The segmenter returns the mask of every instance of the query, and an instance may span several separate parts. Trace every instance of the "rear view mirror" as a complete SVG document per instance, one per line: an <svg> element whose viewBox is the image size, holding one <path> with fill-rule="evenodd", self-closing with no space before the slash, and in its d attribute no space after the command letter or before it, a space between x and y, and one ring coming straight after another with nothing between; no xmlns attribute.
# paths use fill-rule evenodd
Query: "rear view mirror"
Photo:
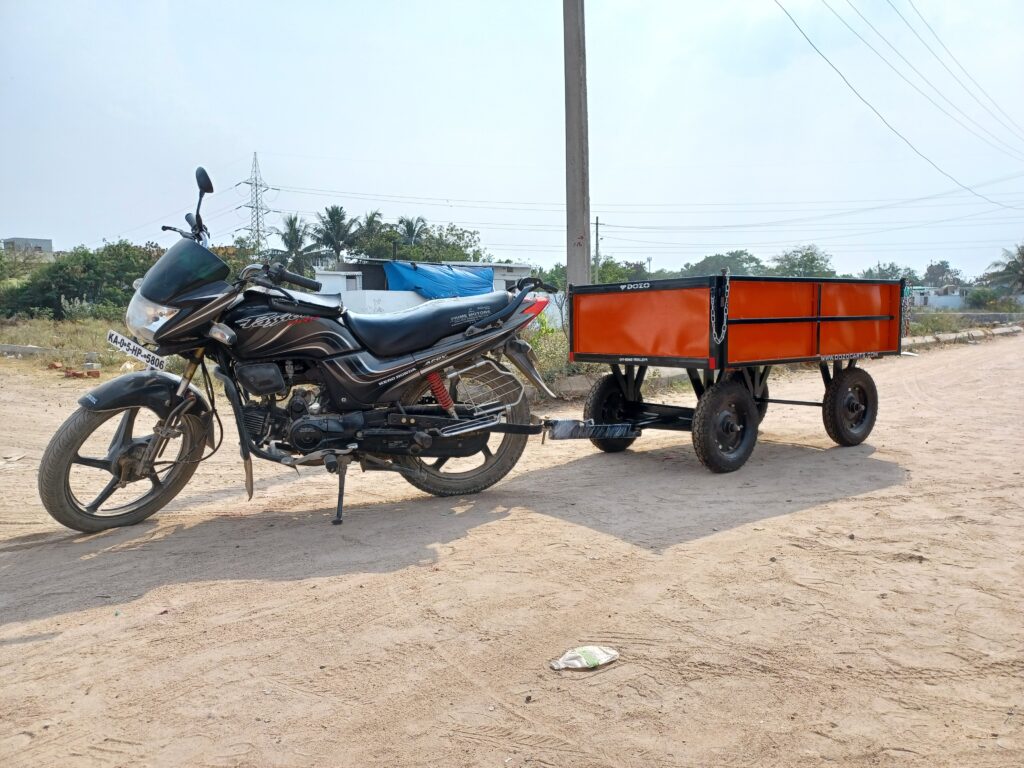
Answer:
<svg viewBox="0 0 1024 768"><path fill-rule="evenodd" d="M201 192L208 194L212 194L214 190L212 182L208 174L204 168L201 166L197 168L195 173L197 184Z"/></svg>

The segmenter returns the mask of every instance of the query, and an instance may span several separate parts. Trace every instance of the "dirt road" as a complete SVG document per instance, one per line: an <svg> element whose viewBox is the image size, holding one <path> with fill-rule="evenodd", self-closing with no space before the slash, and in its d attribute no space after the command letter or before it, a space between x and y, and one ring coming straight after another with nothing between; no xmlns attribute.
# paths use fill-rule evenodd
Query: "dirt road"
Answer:
<svg viewBox="0 0 1024 768"><path fill-rule="evenodd" d="M734 474L714 477L699 466L685 433L649 433L625 455L603 455L585 441L532 442L514 475L481 496L447 500L426 497L395 476L353 473L345 526L329 526L335 484L324 472L257 466L257 497L246 504L236 452L228 445L167 510L140 526L87 538L51 523L36 498L35 465L47 441L85 386L8 365L0 368L0 422L7 428L3 443L27 454L0 474L0 764L6 766L686 766L1020 766L1024 751L1024 337L868 363L881 394L881 415L869 444L841 450L828 441L816 410L772 405L751 462ZM622 660L600 671L553 673L546 663L574 645L591 642L616 647ZM772 383L775 397L820 397L820 378L804 373Z"/></svg>

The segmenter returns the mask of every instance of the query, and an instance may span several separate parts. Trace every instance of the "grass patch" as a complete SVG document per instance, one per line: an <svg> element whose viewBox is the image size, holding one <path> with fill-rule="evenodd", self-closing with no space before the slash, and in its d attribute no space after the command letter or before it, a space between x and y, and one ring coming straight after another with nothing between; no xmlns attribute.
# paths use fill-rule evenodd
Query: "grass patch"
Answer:
<svg viewBox="0 0 1024 768"><path fill-rule="evenodd" d="M66 322L41 319L19 319L15 320L0 320L0 344L35 346L56 350L53 354L37 356L41 366L53 361L59 361L66 367L81 369L86 361L86 354L94 354L105 372L114 372L126 361L136 362L138 370L144 367L142 363L110 347L106 340L107 331L112 328L126 336L127 332L121 324L99 319L85 319L73 322ZM176 357L168 359L168 370L179 372L184 369L184 361Z"/></svg>

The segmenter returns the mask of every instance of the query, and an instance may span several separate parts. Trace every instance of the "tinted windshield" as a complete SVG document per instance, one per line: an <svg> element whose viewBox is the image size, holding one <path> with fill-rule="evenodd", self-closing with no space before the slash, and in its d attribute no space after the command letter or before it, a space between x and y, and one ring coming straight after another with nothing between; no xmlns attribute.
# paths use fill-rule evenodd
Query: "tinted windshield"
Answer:
<svg viewBox="0 0 1024 768"><path fill-rule="evenodd" d="M213 253L192 240L181 239L166 252L147 273L140 288L141 293L148 299L160 304L167 304L175 297L204 285L226 279L229 273L229 267Z"/></svg>

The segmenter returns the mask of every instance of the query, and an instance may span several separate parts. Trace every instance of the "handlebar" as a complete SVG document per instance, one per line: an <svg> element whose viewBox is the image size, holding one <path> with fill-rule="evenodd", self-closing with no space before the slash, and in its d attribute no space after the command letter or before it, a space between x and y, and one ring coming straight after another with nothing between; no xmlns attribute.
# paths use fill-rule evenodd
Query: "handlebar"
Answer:
<svg viewBox="0 0 1024 768"><path fill-rule="evenodd" d="M164 225L160 227L162 231L173 231L186 238L194 239L193 233L187 232L179 228L168 225Z"/></svg>
<svg viewBox="0 0 1024 768"><path fill-rule="evenodd" d="M288 271L279 263L274 263L267 269L267 274L271 281L275 283L285 282L313 292L319 292L322 288L322 284L317 281L295 273Z"/></svg>
<svg viewBox="0 0 1024 768"><path fill-rule="evenodd" d="M558 293L558 288L544 282L538 278L534 277L524 277L517 282L516 289L520 291L526 289L530 290L539 289L549 293Z"/></svg>

